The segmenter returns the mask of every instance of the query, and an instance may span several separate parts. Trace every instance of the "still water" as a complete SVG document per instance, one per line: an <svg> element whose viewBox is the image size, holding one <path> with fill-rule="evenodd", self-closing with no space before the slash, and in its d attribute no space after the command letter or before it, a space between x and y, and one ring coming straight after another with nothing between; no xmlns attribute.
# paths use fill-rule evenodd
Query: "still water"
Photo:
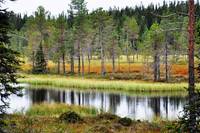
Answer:
<svg viewBox="0 0 200 133"><path fill-rule="evenodd" d="M142 95L132 94L104 92L99 91L95 91L87 90L89 91L69 90L58 90L36 89L24 89L24 96L20 98L15 96L11 96L10 101L10 106L11 108L7 111L10 112L21 111L25 111L34 104L46 102L47 103L63 103L91 107L95 107L96 109L112 113L122 117L129 117L133 119L148 120L150 121L156 117L160 117L165 119L172 120L177 119L183 109L183 107L186 102L186 97L182 96L160 96Z"/></svg>

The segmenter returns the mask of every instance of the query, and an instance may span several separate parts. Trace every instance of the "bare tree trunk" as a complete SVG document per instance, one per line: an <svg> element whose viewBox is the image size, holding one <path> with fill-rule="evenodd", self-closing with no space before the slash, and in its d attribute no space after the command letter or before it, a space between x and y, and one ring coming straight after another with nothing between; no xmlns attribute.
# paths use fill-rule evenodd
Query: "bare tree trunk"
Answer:
<svg viewBox="0 0 200 133"><path fill-rule="evenodd" d="M81 63L80 50L80 40L78 40L78 73L80 76Z"/></svg>
<svg viewBox="0 0 200 133"><path fill-rule="evenodd" d="M130 74L130 56L128 52L128 43L126 46L126 53L128 65L128 74ZM127 42L129 42L129 38L128 40L129 36L127 32L126 35L127 33Z"/></svg>
<svg viewBox="0 0 200 133"><path fill-rule="evenodd" d="M167 83L169 80L169 76L168 63L168 45L166 41L165 44L165 79Z"/></svg>
<svg viewBox="0 0 200 133"><path fill-rule="evenodd" d="M90 64L91 66L90 54L88 52L88 74L90 74Z"/></svg>
<svg viewBox="0 0 200 133"><path fill-rule="evenodd" d="M103 44L102 40L103 40L102 30L103 29L99 28L99 34L100 38L99 36L99 41L101 48L101 72L102 76L105 76L105 53Z"/></svg>
<svg viewBox="0 0 200 133"><path fill-rule="evenodd" d="M158 80L157 75L157 55L155 53L154 58L154 81L157 81Z"/></svg>
<svg viewBox="0 0 200 133"><path fill-rule="evenodd" d="M158 52L158 47L156 42L154 45L154 81L158 81L160 78L160 60Z"/></svg>
<svg viewBox="0 0 200 133"><path fill-rule="evenodd" d="M115 71L115 56L113 54L112 59L112 72L114 75Z"/></svg>
<svg viewBox="0 0 200 133"><path fill-rule="evenodd" d="M60 58L58 58L58 60L57 64L58 62L57 67L57 73L60 74Z"/></svg>
<svg viewBox="0 0 200 133"><path fill-rule="evenodd" d="M128 64L128 74L130 74L130 65L131 65L129 56L127 56Z"/></svg>
<svg viewBox="0 0 200 133"><path fill-rule="evenodd" d="M72 75L73 73L74 75L74 56L73 51L70 55L70 63L71 61L70 65L71 69L70 67L71 71L70 69Z"/></svg>
<svg viewBox="0 0 200 133"><path fill-rule="evenodd" d="M65 59L65 54L64 52L62 56L63 64L63 74L65 75L66 74L66 70Z"/></svg>
<svg viewBox="0 0 200 133"><path fill-rule="evenodd" d="M90 67L91 63L91 51L90 44L88 48L88 53L87 58L88 56L88 74L90 74L90 69L91 65Z"/></svg>
<svg viewBox="0 0 200 133"><path fill-rule="evenodd" d="M122 71L120 69L120 54L118 57L118 72Z"/></svg>
<svg viewBox="0 0 200 133"><path fill-rule="evenodd" d="M101 48L101 70L102 76L105 76L105 60L104 49L102 45Z"/></svg>
<svg viewBox="0 0 200 133"><path fill-rule="evenodd" d="M32 66L34 69L35 65L35 52L33 50L32 55Z"/></svg>
<svg viewBox="0 0 200 133"><path fill-rule="evenodd" d="M83 69L85 69L84 66L84 55L82 50L82 57L81 55L82 59L82 77L84 77L85 70Z"/></svg>
<svg viewBox="0 0 200 133"><path fill-rule="evenodd" d="M194 33L195 25L195 9L194 0L189 0L189 23L188 27L189 37L189 43L188 48L189 48L188 52L189 58L189 62L188 66L189 72L189 83L188 87L189 93L189 104L192 108L194 106L196 101L195 100L195 83L194 66L194 43L195 37ZM196 115L197 115L195 111L196 107L195 109L190 109L189 120L189 132L192 133L197 133L198 129L198 125L196 119Z"/></svg>
<svg viewBox="0 0 200 133"><path fill-rule="evenodd" d="M135 55L134 52L132 56L134 56L132 58L132 62L135 63Z"/></svg>
<svg viewBox="0 0 200 133"><path fill-rule="evenodd" d="M112 72L114 75L115 71L115 55L114 44L114 40L113 40L112 53Z"/></svg>
<svg viewBox="0 0 200 133"><path fill-rule="evenodd" d="M160 79L160 58L158 54L157 59L157 78L159 82Z"/></svg>

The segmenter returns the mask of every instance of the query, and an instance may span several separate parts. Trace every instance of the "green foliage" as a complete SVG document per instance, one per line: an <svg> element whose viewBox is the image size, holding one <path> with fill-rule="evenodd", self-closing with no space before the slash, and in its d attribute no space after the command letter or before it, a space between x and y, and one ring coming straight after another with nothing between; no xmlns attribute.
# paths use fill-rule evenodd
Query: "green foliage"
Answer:
<svg viewBox="0 0 200 133"><path fill-rule="evenodd" d="M40 44L35 56L35 64L34 64L32 72L37 74L46 73L47 71L47 64L44 56L42 44Z"/></svg>
<svg viewBox="0 0 200 133"><path fill-rule="evenodd" d="M124 24L126 28L127 31L131 33L129 34L133 34L135 36L138 34L139 30L139 29L136 19L133 17L130 18L126 17L125 24Z"/></svg>
<svg viewBox="0 0 200 133"><path fill-rule="evenodd" d="M162 29L161 29L159 24L158 23L154 23L151 27L148 34L150 35L148 35L149 37L151 43L152 41L152 44L157 43L161 43L163 39L163 33Z"/></svg>
<svg viewBox="0 0 200 133"><path fill-rule="evenodd" d="M4 2L4 0L1 0L0 3L0 103L1 101L0 108L0 132L4 132L5 131L1 128L5 126L4 119L3 115L2 114L6 113L6 110L9 106L9 99L10 95L15 95L20 96L22 95L21 90L22 89L18 86L15 85L19 82L17 82L17 75L16 73L19 68L21 62L19 59L19 53L15 51L10 48L10 38L8 35L8 34L11 30L11 26L9 22L9 19L10 13L5 10L2 10L2 2Z"/></svg>
<svg viewBox="0 0 200 133"><path fill-rule="evenodd" d="M5 11L0 11L0 53L0 95L1 102L2 102L0 106L0 114L5 112L5 110L9 105L8 101L6 100L8 99L10 95L14 94L19 95L21 95L20 88L14 85L17 83L17 75L16 73L19 68L21 62L19 59L19 53L9 48L10 43L8 34L10 31L9 16L9 12ZM0 3L1 5L1 0Z"/></svg>
<svg viewBox="0 0 200 133"><path fill-rule="evenodd" d="M178 130L180 130L182 132L187 132L191 131L196 132L200 132L200 114L199 116L200 112L200 93L198 92L193 95L192 103L191 101L189 104L189 102L184 106L183 115L184 116L180 117L177 125L175 129ZM194 124L191 128L190 124L193 121L195 121L195 126ZM193 120L192 117L195 116L196 120Z"/></svg>

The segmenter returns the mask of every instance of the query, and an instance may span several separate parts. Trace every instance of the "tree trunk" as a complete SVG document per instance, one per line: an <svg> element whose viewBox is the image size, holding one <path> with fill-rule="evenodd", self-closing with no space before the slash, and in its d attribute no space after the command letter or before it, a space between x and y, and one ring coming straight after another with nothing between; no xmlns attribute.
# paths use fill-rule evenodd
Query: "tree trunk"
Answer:
<svg viewBox="0 0 200 133"><path fill-rule="evenodd" d="M157 59L157 78L159 82L160 79L160 58L158 54Z"/></svg>
<svg viewBox="0 0 200 133"><path fill-rule="evenodd" d="M101 48L101 72L102 76L105 76L105 60L104 49L102 45Z"/></svg>
<svg viewBox="0 0 200 133"><path fill-rule="evenodd" d="M135 63L135 55L134 52L132 56L134 56L132 58L132 62Z"/></svg>
<svg viewBox="0 0 200 133"><path fill-rule="evenodd" d="M189 83L188 87L189 93L189 104L192 108L194 106L196 101L195 100L195 84L194 67L194 43L195 37L194 33L195 25L195 9L194 0L189 0L189 24L188 28L189 36L189 42L188 49L189 61L188 65L189 73ZM189 132L192 133L197 133L198 125L196 119L196 111L195 113L196 108L194 109L190 109L189 116Z"/></svg>
<svg viewBox="0 0 200 133"><path fill-rule="evenodd" d="M169 80L169 76L168 63L168 45L166 41L165 46L165 81L168 82Z"/></svg>
<svg viewBox="0 0 200 133"><path fill-rule="evenodd" d="M115 57L114 44L114 40L113 40L112 53L112 72L114 75L115 71Z"/></svg>
<svg viewBox="0 0 200 133"><path fill-rule="evenodd" d="M130 57L128 51L128 43L126 46L126 53L128 65L128 75L130 72ZM129 36L127 32L127 44L129 41L128 37L129 39L128 35Z"/></svg>
<svg viewBox="0 0 200 133"><path fill-rule="evenodd" d="M120 69L120 54L118 57L118 72L122 71Z"/></svg>
<svg viewBox="0 0 200 133"><path fill-rule="evenodd" d="M154 81L157 81L158 80L157 75L157 54L155 54L154 57Z"/></svg>
<svg viewBox="0 0 200 133"><path fill-rule="evenodd" d="M90 64L91 66L90 54L88 52L88 74L90 74Z"/></svg>
<svg viewBox="0 0 200 133"><path fill-rule="evenodd" d="M35 52L33 50L32 55L32 66L34 69L35 65Z"/></svg>
<svg viewBox="0 0 200 133"><path fill-rule="evenodd" d="M156 81L160 80L160 58L158 52L158 47L156 42L154 45L154 54L155 52L154 57L154 81Z"/></svg>
<svg viewBox="0 0 200 133"><path fill-rule="evenodd" d="M70 55L70 63L71 61L70 65L71 69L70 67L71 71L70 69L72 75L73 73L74 75L74 56L73 51Z"/></svg>
<svg viewBox="0 0 200 133"><path fill-rule="evenodd" d="M130 58L128 54L127 56L128 68L128 74L130 74L130 66L131 62L130 64Z"/></svg>
<svg viewBox="0 0 200 133"><path fill-rule="evenodd" d="M58 74L60 74L60 58L58 58L57 71Z"/></svg>
<svg viewBox="0 0 200 133"><path fill-rule="evenodd" d="M90 67L91 63L91 57L92 59L91 54L91 49L90 45L88 45L88 49L86 50L88 50L87 54L88 62L88 74L90 74L90 69L91 65Z"/></svg>
<svg viewBox="0 0 200 133"><path fill-rule="evenodd" d="M80 41L78 41L78 73L80 76L81 63L80 50Z"/></svg>
<svg viewBox="0 0 200 133"><path fill-rule="evenodd" d="M100 26L99 31L99 41L101 48L101 75L104 76L105 76L105 53L103 44L102 39L103 41L102 29Z"/></svg>
<svg viewBox="0 0 200 133"><path fill-rule="evenodd" d="M84 66L84 55L82 51L82 57L81 55L82 59L82 77L84 77L85 70L83 69L85 69Z"/></svg>
<svg viewBox="0 0 200 133"><path fill-rule="evenodd" d="M64 52L62 56L63 64L63 74L65 75L66 74L66 70L65 59L65 54Z"/></svg>

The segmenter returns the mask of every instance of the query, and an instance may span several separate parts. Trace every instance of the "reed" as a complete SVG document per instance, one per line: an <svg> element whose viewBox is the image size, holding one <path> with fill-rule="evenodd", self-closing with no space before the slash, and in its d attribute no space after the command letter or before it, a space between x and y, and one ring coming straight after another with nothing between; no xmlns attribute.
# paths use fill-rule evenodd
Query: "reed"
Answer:
<svg viewBox="0 0 200 133"><path fill-rule="evenodd" d="M126 91L131 92L173 92L177 91L182 92L186 92L187 84L188 83L154 83L150 82L134 81L125 81L113 80L93 79L86 79L75 77L69 77L53 75L27 75L23 78L19 79L19 82L24 83L29 83L27 84L38 86L43 85L57 87L64 88L68 88L87 89L106 90ZM200 88L200 84L196 84L197 88Z"/></svg>
<svg viewBox="0 0 200 133"><path fill-rule="evenodd" d="M72 111L76 112L80 115L84 117L87 116L95 116L99 113L98 112L95 108L83 107L78 106L74 105L58 104L54 103L54 104L41 103L43 104L36 104L32 106L26 111L26 115L29 116L59 116L63 113L70 111Z"/></svg>

